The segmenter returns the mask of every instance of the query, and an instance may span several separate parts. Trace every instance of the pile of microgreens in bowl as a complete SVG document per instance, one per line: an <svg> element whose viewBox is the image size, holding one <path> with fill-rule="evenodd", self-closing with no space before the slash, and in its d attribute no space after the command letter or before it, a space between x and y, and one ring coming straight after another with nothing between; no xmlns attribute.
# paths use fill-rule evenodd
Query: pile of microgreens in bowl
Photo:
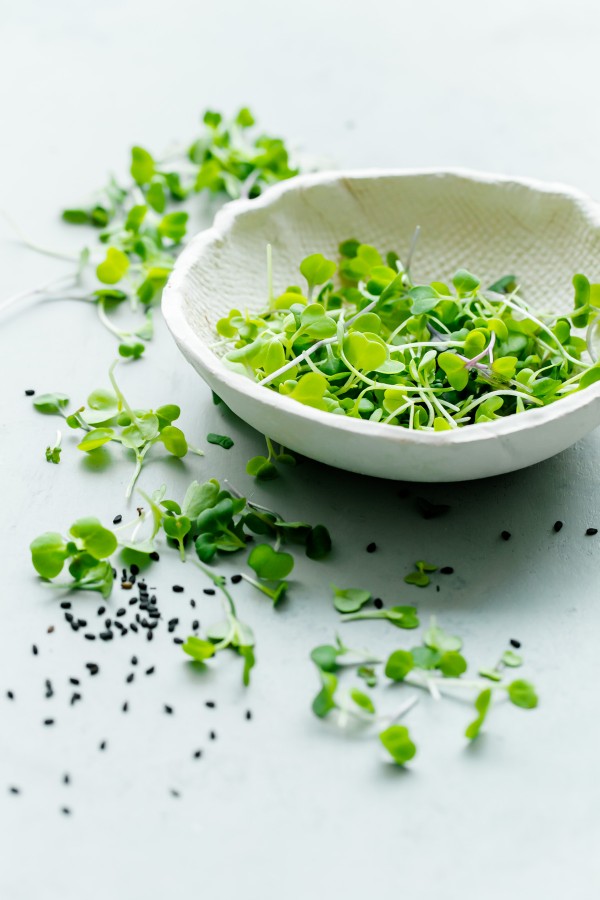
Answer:
<svg viewBox="0 0 600 900"><path fill-rule="evenodd" d="M424 431L440 431L485 422L549 404L600 379L591 339L600 313L600 285L591 285L585 275L574 275L574 310L564 316L535 315L521 296L515 276L507 275L485 289L478 278L462 268L455 273L451 285L437 281L427 284L414 284L408 259L404 266L396 253L390 251L384 260L376 248L353 239L341 242L339 264L318 253L304 258L299 267L307 288L291 285L278 297L272 290L271 250L267 248L269 295L265 309L256 314L235 309L216 323L220 339L215 345L228 367L253 378L262 385L309 406L336 414ZM587 329L581 337L573 329Z"/></svg>

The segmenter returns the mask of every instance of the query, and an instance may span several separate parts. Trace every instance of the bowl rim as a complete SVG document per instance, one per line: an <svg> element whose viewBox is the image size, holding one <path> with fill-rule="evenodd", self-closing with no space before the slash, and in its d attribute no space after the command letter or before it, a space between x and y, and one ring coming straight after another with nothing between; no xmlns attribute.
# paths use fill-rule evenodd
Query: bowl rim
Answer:
<svg viewBox="0 0 600 900"><path fill-rule="evenodd" d="M476 423L449 431L430 432L414 431L383 423L337 415L302 404L290 398L261 387L259 383L229 369L192 328L185 314L185 295L188 275L198 258L213 245L218 245L225 240L236 219L273 206L285 195L309 187L356 180L366 181L387 178L407 179L426 176L448 176L477 183L507 187L512 185L539 193L555 194L570 198L589 223L600 229L600 205L580 190L561 183L480 171L462 167L426 167L422 168L375 168L330 170L299 175L270 187L256 199L240 199L227 202L216 215L212 226L195 235L178 258L163 293L161 305L163 316L176 342L186 357L193 358L204 372L233 391L251 398L263 406L303 421L331 427L341 432L366 437L377 436L385 442L444 446L498 438L535 428L593 405L600 396L600 381L555 403L487 423Z"/></svg>

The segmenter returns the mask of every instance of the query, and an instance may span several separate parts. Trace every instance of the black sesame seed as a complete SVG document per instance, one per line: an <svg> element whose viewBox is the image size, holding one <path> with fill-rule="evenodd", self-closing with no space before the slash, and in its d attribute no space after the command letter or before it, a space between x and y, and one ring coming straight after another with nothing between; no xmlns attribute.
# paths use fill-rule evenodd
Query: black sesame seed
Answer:
<svg viewBox="0 0 600 900"><path fill-rule="evenodd" d="M103 751L106 749L107 745L107 741L105 740L104 740L99 744L99 748L102 752Z"/></svg>
<svg viewBox="0 0 600 900"><path fill-rule="evenodd" d="M366 550L368 553L372 553L376 551L377 547L378 546L374 543L376 542L372 542L367 545Z"/></svg>
<svg viewBox="0 0 600 900"><path fill-rule="evenodd" d="M33 656L34 655L38 655L38 647L34 644L32 647Z"/></svg>
<svg viewBox="0 0 600 900"><path fill-rule="evenodd" d="M90 675L94 675L98 674L99 670L99 665L95 663L86 663L86 668L90 671Z"/></svg>
<svg viewBox="0 0 600 900"><path fill-rule="evenodd" d="M133 655L131 659L131 663L132 665L136 665L138 664L138 660L137 656Z"/></svg>
<svg viewBox="0 0 600 900"><path fill-rule="evenodd" d="M80 680L76 678L71 677L70 679L69 677L69 682L74 685L78 685L80 684Z"/></svg>
<svg viewBox="0 0 600 900"><path fill-rule="evenodd" d="M9 788L9 792L14 795L19 795L20 793L20 789L14 786L10 786Z"/></svg>
<svg viewBox="0 0 600 900"><path fill-rule="evenodd" d="M454 571L453 567L449 566L445 566L440 569L440 573L446 575L450 575L454 573Z"/></svg>
<svg viewBox="0 0 600 900"><path fill-rule="evenodd" d="M70 808L66 807L62 807L61 810L62 814L69 816L71 813L71 812Z"/></svg>
<svg viewBox="0 0 600 900"><path fill-rule="evenodd" d="M122 708L122 710L125 714L128 710L128 703L127 701L123 703Z"/></svg>
<svg viewBox="0 0 600 900"><path fill-rule="evenodd" d="M70 775L67 773L65 773L63 777L63 783L66 785L70 784Z"/></svg>
<svg viewBox="0 0 600 900"><path fill-rule="evenodd" d="M199 620L193 620L192 625L192 630L197 631L199 628Z"/></svg>
<svg viewBox="0 0 600 900"><path fill-rule="evenodd" d="M215 589L209 588L206 588L202 590L205 595L213 596L216 592Z"/></svg>
<svg viewBox="0 0 600 900"><path fill-rule="evenodd" d="M113 633L110 631L107 631L99 633L99 638L104 641L109 641L113 639Z"/></svg>
<svg viewBox="0 0 600 900"><path fill-rule="evenodd" d="M510 540L511 536L512 536L510 532L505 530L501 532L501 538L505 541L506 541Z"/></svg>
<svg viewBox="0 0 600 900"><path fill-rule="evenodd" d="M252 718L252 714L251 710L247 710L245 714L245 718L248 720L251 720Z"/></svg>
<svg viewBox="0 0 600 900"><path fill-rule="evenodd" d="M139 570L139 566L134 563L130 567L131 574L135 576L135 575L139 574L140 568Z"/></svg>
<svg viewBox="0 0 600 900"><path fill-rule="evenodd" d="M131 623L129 627L130 627L130 629L136 633L137 633L138 629L138 627L133 623Z"/></svg>
<svg viewBox="0 0 600 900"><path fill-rule="evenodd" d="M170 705L166 704L165 703L164 708L165 713L169 714L169 715L173 714L174 710L173 709Z"/></svg>
<svg viewBox="0 0 600 900"><path fill-rule="evenodd" d="M76 701L81 700L82 698L80 693L74 692L71 697L70 701L70 705L74 705Z"/></svg>
<svg viewBox="0 0 600 900"><path fill-rule="evenodd" d="M510 639L509 644L513 647L517 649L521 647L521 642L515 639Z"/></svg>
<svg viewBox="0 0 600 900"><path fill-rule="evenodd" d="M206 701L205 704L207 708L211 708L212 709L216 708L216 703L213 701Z"/></svg>
<svg viewBox="0 0 600 900"><path fill-rule="evenodd" d="M133 597L129 600L129 604L130 606L135 605L138 603L138 598L134 597Z"/></svg>
<svg viewBox="0 0 600 900"><path fill-rule="evenodd" d="M96 635L90 633L86 633L84 636L85 639L90 640L94 640L96 639Z"/></svg>
<svg viewBox="0 0 600 900"><path fill-rule="evenodd" d="M32 396L35 394L35 390L33 389L26 389L25 391L25 395L28 396Z"/></svg>
<svg viewBox="0 0 600 900"><path fill-rule="evenodd" d="M64 616L66 621L70 623L72 623L74 619L73 614L69 612L65 612Z"/></svg>
<svg viewBox="0 0 600 900"><path fill-rule="evenodd" d="M231 576L231 580L232 584L237 584L241 582L243 577L239 574L233 574L235 575Z"/></svg>
<svg viewBox="0 0 600 900"><path fill-rule="evenodd" d="M558 520L554 523L553 528L554 532L558 533L563 527L563 522L559 520Z"/></svg>
<svg viewBox="0 0 600 900"><path fill-rule="evenodd" d="M200 750L196 750L193 754L193 758L196 759L200 758L202 754L202 751Z"/></svg>
<svg viewBox="0 0 600 900"><path fill-rule="evenodd" d="M145 582L140 581L139 583L138 581L138 586L140 590L140 592L145 591L147 588L147 586Z"/></svg>
<svg viewBox="0 0 600 900"><path fill-rule="evenodd" d="M112 624L112 622L111 618L107 618L104 623L106 628L110 628Z"/></svg>
<svg viewBox="0 0 600 900"><path fill-rule="evenodd" d="M72 630L76 632L79 630L79 626L77 622L71 622L71 626Z"/></svg>
<svg viewBox="0 0 600 900"><path fill-rule="evenodd" d="M180 593L184 591L184 587L180 585L177 584L172 586L172 590L177 593Z"/></svg>
<svg viewBox="0 0 600 900"><path fill-rule="evenodd" d="M585 532L587 536L593 536L597 534L598 533L598 529L593 527L588 527Z"/></svg>
<svg viewBox="0 0 600 900"><path fill-rule="evenodd" d="M154 561L159 561L160 557L158 553L159 552L154 551L149 554L149 558Z"/></svg>
<svg viewBox="0 0 600 900"><path fill-rule="evenodd" d="M53 624L47 627L47 633L53 633L55 629Z"/></svg>
<svg viewBox="0 0 600 900"><path fill-rule="evenodd" d="M124 637L127 633L128 629L127 628L123 628L121 631L121 637Z"/></svg>
<svg viewBox="0 0 600 900"><path fill-rule="evenodd" d="M383 608L384 604L381 598L375 598L373 602L374 605L376 609L380 609Z"/></svg>
<svg viewBox="0 0 600 900"><path fill-rule="evenodd" d="M81 627L86 627L87 625L87 621L83 619L78 619L78 625Z"/></svg>
<svg viewBox="0 0 600 900"><path fill-rule="evenodd" d="M129 674L128 674L126 678L126 683L132 683L134 679L134 674L133 672Z"/></svg>
<svg viewBox="0 0 600 900"><path fill-rule="evenodd" d="M196 602L194 599L190 599L190 605L192 608L196 608Z"/></svg>
<svg viewBox="0 0 600 900"><path fill-rule="evenodd" d="M60 607L63 609L70 609L72 604L68 601L64 601L60 603Z"/></svg>
<svg viewBox="0 0 600 900"><path fill-rule="evenodd" d="M119 524L122 520L122 516L120 513L113 518L113 524L115 525Z"/></svg>
<svg viewBox="0 0 600 900"><path fill-rule="evenodd" d="M173 638L173 644L178 644L180 645L184 643L183 639L178 637Z"/></svg>
<svg viewBox="0 0 600 900"><path fill-rule="evenodd" d="M145 672L146 675L150 675L154 673L155 669L155 667L154 666L150 666Z"/></svg>
<svg viewBox="0 0 600 900"><path fill-rule="evenodd" d="M101 616L105 614L106 609L104 606L100 606L97 611L97 615Z"/></svg>
<svg viewBox="0 0 600 900"><path fill-rule="evenodd" d="M178 798L180 797L180 793L176 790L175 789L171 789L170 792L173 797Z"/></svg>
<svg viewBox="0 0 600 900"><path fill-rule="evenodd" d="M124 607L117 609L116 615L117 617L121 617L126 614L126 608L122 608Z"/></svg>
<svg viewBox="0 0 600 900"><path fill-rule="evenodd" d="M153 639L153 632L152 630L148 630L146 634L146 638L149 642L150 641Z"/></svg>
<svg viewBox="0 0 600 900"><path fill-rule="evenodd" d="M46 726L51 726L54 724L55 720L51 718L50 718L43 720L43 724Z"/></svg>
<svg viewBox="0 0 600 900"><path fill-rule="evenodd" d="M209 734L209 738L212 740L216 740L217 735L215 731L210 731Z"/></svg>
<svg viewBox="0 0 600 900"><path fill-rule="evenodd" d="M14 700L14 695L13 691L9 690L6 693L7 698L11 700Z"/></svg>

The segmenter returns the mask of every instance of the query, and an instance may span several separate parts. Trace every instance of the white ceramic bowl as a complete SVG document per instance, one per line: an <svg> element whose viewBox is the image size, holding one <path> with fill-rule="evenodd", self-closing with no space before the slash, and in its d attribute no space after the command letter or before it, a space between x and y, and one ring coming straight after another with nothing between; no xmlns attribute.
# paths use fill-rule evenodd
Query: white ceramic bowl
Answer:
<svg viewBox="0 0 600 900"><path fill-rule="evenodd" d="M163 295L163 310L168 326L184 356L233 411L252 426L288 448L332 466L377 477L426 482L465 480L495 475L528 466L560 452L600 424L600 383L551 405L494 421L436 433L422 432L335 415L310 408L230 371L210 348L215 342L215 321L232 308L262 309L266 298L265 244L272 244L275 292L299 281L298 263L308 253L321 252L336 258L338 243L349 236L405 255L416 225L422 228L411 270L416 281L447 280L458 267L466 267L488 283L507 273L515 273L530 304L541 311L567 311L572 301L571 275L582 270L593 281L600 280L600 207L578 192L565 186L458 170L347 170L301 176L272 188L257 200L229 202L217 215L213 227L196 236L181 255Z"/></svg>

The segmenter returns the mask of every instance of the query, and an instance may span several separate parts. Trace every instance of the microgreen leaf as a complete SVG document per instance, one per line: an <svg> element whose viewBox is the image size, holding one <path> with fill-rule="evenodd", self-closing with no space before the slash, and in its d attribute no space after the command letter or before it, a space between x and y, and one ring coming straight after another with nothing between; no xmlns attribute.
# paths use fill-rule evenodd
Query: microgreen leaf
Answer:
<svg viewBox="0 0 600 900"><path fill-rule="evenodd" d="M234 441L229 437L224 435L220 435L213 433L209 433L207 436L207 442L216 445L221 446L222 448L227 450L234 446Z"/></svg>
<svg viewBox="0 0 600 900"><path fill-rule="evenodd" d="M477 713L477 717L468 725L465 731L465 736L470 740L474 740L479 734L486 718L490 707L492 696L492 692L489 687L480 692L475 701L475 709Z"/></svg>
<svg viewBox="0 0 600 900"><path fill-rule="evenodd" d="M69 404L69 397L63 394L55 393L40 394L34 398L33 403L34 407L40 412L47 414L62 414L62 410Z"/></svg>
<svg viewBox="0 0 600 900"><path fill-rule="evenodd" d="M350 692L351 699L360 709L371 715L376 714L376 709L371 698L365 693L353 687Z"/></svg>
<svg viewBox="0 0 600 900"><path fill-rule="evenodd" d="M403 766L415 756L416 752L416 746L412 741L408 730L405 726L393 725L380 733L379 737L382 744L397 765Z"/></svg>
<svg viewBox="0 0 600 900"><path fill-rule="evenodd" d="M99 280L105 284L114 284L120 281L128 271L129 267L129 260L126 254L120 250L114 247L108 247L104 261L97 266L96 273Z"/></svg>
<svg viewBox="0 0 600 900"><path fill-rule="evenodd" d="M424 635L424 644L431 649L436 650L442 653L459 651L462 646L462 641L459 637L448 634L438 625L434 616L431 616L430 625Z"/></svg>
<svg viewBox="0 0 600 900"><path fill-rule="evenodd" d="M259 578L276 581L285 578L292 571L294 564L294 560L290 553L282 552L278 552L274 550L267 544L259 544L253 548L248 558L248 565L255 571Z"/></svg>
<svg viewBox="0 0 600 900"><path fill-rule="evenodd" d="M326 717L337 705L335 699L335 695L338 684L338 680L336 676L329 672L320 670L322 685L321 689L315 697L312 704L313 713L320 718Z"/></svg>
<svg viewBox="0 0 600 900"><path fill-rule="evenodd" d="M535 708L538 704L538 698L534 688L529 682L520 679L514 681L507 686L508 697L513 704L524 709L530 709Z"/></svg>
<svg viewBox="0 0 600 900"><path fill-rule="evenodd" d="M385 666L385 675L395 681L403 681L408 673L414 668L414 660L411 651L397 650L390 655Z"/></svg>
<svg viewBox="0 0 600 900"><path fill-rule="evenodd" d="M352 588L342 589L332 584L331 586L334 596L333 603L338 612L345 613L352 613L361 609L371 598L371 593L365 590Z"/></svg>
<svg viewBox="0 0 600 900"><path fill-rule="evenodd" d="M215 645L209 641L204 640L195 636L189 636L185 642L181 646L182 650L191 657L194 661L203 662L215 655Z"/></svg>

